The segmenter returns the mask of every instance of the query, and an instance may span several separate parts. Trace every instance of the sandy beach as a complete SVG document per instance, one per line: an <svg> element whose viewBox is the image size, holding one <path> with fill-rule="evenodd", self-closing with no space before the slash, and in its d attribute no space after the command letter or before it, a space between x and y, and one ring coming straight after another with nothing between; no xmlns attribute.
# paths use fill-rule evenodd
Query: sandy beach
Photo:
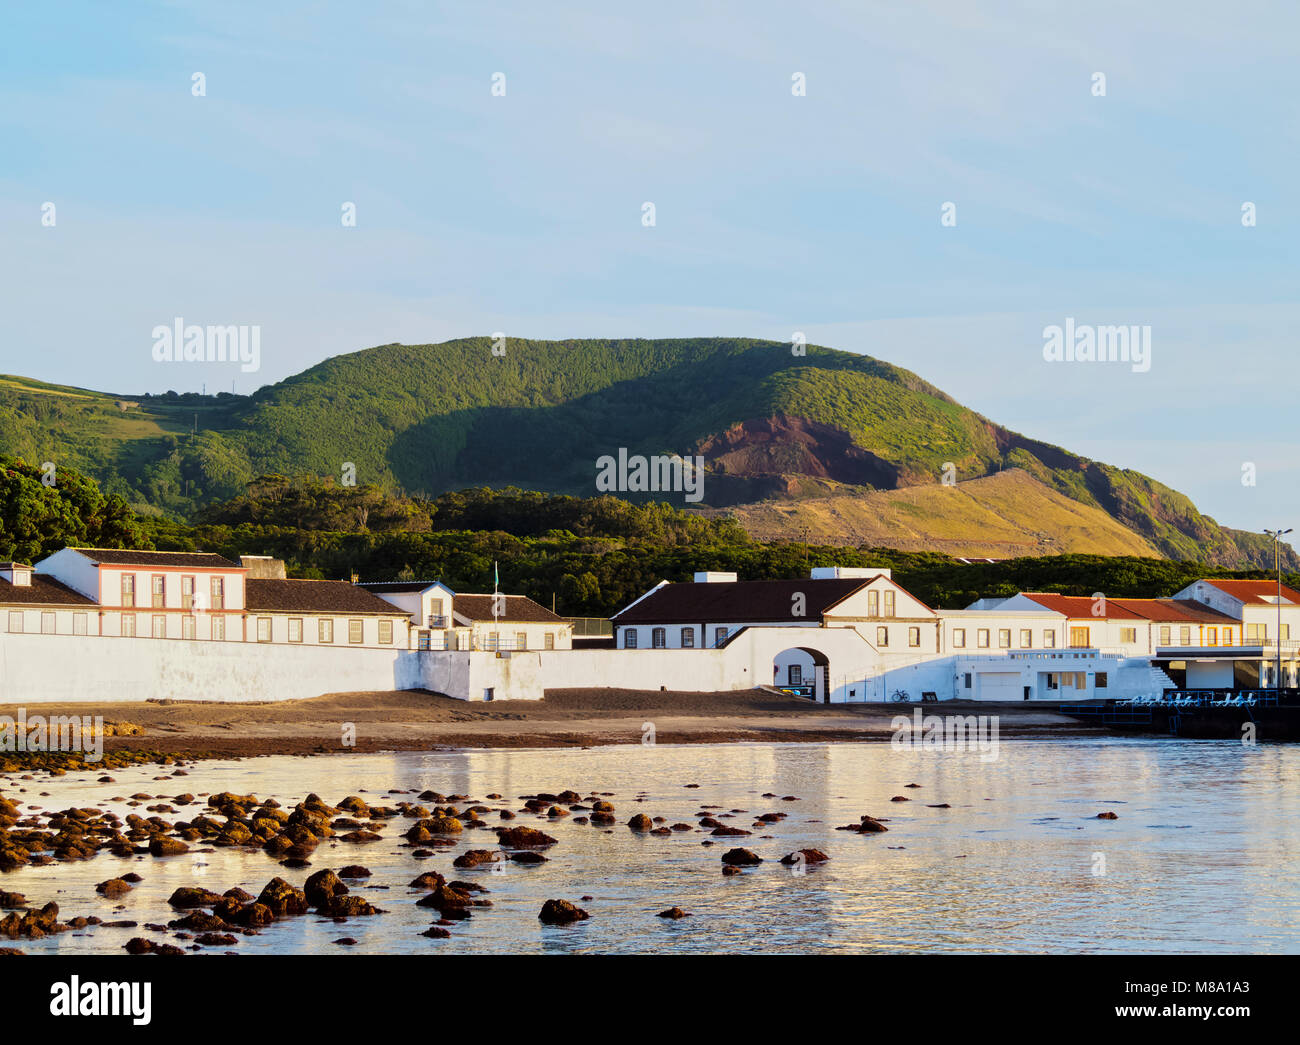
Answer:
<svg viewBox="0 0 1300 1045"><path fill-rule="evenodd" d="M820 705L763 690L697 693L603 689L549 690L544 700L471 703L418 691L337 693L306 700L233 703L179 701L109 704L92 702L26 705L26 714L100 716L108 723L129 723L143 728L139 735L106 737L105 751L150 750L181 756L234 757L355 751L493 748L581 747L640 743L650 726L656 743L887 741L894 716L911 716L919 705ZM1056 737L1093 734L1097 731L1041 705L947 702L922 706L926 714L997 715L1002 737ZM16 715L20 704L0 705L0 714Z"/></svg>

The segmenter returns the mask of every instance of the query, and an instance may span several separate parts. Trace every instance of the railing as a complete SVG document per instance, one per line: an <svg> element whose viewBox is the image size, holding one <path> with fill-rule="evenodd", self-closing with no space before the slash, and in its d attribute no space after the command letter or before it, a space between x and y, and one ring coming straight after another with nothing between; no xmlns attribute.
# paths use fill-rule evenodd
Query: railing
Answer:
<svg viewBox="0 0 1300 1045"><path fill-rule="evenodd" d="M430 628L437 628L439 629L448 627L448 617L445 615L428 615L426 626Z"/></svg>
<svg viewBox="0 0 1300 1045"><path fill-rule="evenodd" d="M605 618L581 617L565 617L566 621L573 625L573 637L609 637L614 635L612 621Z"/></svg>
<svg viewBox="0 0 1300 1045"><path fill-rule="evenodd" d="M1180 689L1170 690L1159 696L1154 695L1117 699L1108 706L1115 708L1178 709L1204 707L1211 708L1269 707L1278 705L1281 697L1294 698L1298 691L1294 689L1256 689L1231 690L1193 689Z"/></svg>

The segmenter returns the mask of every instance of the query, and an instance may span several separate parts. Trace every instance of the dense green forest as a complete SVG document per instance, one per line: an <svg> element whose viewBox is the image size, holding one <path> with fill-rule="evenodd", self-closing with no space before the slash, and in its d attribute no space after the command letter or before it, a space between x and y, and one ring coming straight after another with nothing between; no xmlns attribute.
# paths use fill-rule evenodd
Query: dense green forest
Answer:
<svg viewBox="0 0 1300 1045"><path fill-rule="evenodd" d="M889 566L903 586L934 607L958 608L980 598L1036 589L1088 596L1100 590L1113 597L1168 596L1200 576L1264 577L1267 572L1223 570L1192 561L1069 555L966 564L942 555L869 548L849 549L753 541L729 519L710 520L662 503L632 504L613 497L585 498L512 489L469 489L426 499L386 495L374 487L346 487L318 479L265 476L253 481L243 495L208 509L195 525L155 516L135 517L119 497L102 494L94 482L70 470L60 471L53 486L43 483L40 469L0 455L0 558L37 559L68 544L215 551L236 559L240 554L271 554L285 559L293 576L347 578L353 571L366 580L440 579L460 591L491 591L494 562L499 563L503 590L526 594L568 616L607 616L662 580L685 581L697 570L730 570L747 579L801 577L814 565ZM1287 583L1300 586L1300 575L1288 574Z"/></svg>
<svg viewBox="0 0 1300 1045"><path fill-rule="evenodd" d="M137 514L163 514L197 521L200 508L241 496L249 482L264 474L355 475L359 484L427 498L466 487L518 487L578 495L594 494L595 460L605 453L688 453L745 422L776 417L797 418L835 427L875 466L872 479L854 483L865 489L933 482L949 462L963 481L1018 467L1071 499L1103 510L1171 557L1235 565L1267 565L1273 550L1264 536L1221 527L1183 495L1137 472L1097 462L1007 430L967 408L916 375L871 357L815 346L798 355L786 344L738 338L537 341L510 338L499 356L489 338L467 338L436 345L387 345L334 357L250 396L175 394L118 397L19 378L0 378L0 446L8 454L82 470L131 503ZM717 481L705 486L707 497L736 487Z"/></svg>

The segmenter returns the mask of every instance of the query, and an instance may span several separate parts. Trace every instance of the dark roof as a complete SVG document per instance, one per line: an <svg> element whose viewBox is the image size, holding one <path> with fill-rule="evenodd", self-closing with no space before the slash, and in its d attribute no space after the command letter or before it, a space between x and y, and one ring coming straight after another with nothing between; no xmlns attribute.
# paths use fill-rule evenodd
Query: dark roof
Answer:
<svg viewBox="0 0 1300 1045"><path fill-rule="evenodd" d="M30 586L15 586L5 579L0 578L0 605L51 605L96 606L95 602L53 578L39 574L33 573Z"/></svg>
<svg viewBox="0 0 1300 1045"><path fill-rule="evenodd" d="M373 592L404 593L411 593L422 592L438 583L434 581L395 581L391 582L362 582L358 586Z"/></svg>
<svg viewBox="0 0 1300 1045"><path fill-rule="evenodd" d="M241 565L215 553L117 549L74 548L79 553L99 564L237 569L244 569Z"/></svg>
<svg viewBox="0 0 1300 1045"><path fill-rule="evenodd" d="M786 622L804 620L811 625L819 624L823 615L835 605L878 578L809 579L667 584L612 617L617 624ZM792 618L793 599L798 593L805 597L806 618Z"/></svg>
<svg viewBox="0 0 1300 1045"><path fill-rule="evenodd" d="M329 580L281 579L247 579L245 583L245 606L251 611L309 612L371 614L405 616L404 612L360 587L344 581Z"/></svg>
<svg viewBox="0 0 1300 1045"><path fill-rule="evenodd" d="M550 611L526 596L514 595L504 595L505 611L498 619L504 622L527 622L564 624L568 622L562 617ZM471 621L493 621L493 595L489 594L456 594L453 600L452 613Z"/></svg>

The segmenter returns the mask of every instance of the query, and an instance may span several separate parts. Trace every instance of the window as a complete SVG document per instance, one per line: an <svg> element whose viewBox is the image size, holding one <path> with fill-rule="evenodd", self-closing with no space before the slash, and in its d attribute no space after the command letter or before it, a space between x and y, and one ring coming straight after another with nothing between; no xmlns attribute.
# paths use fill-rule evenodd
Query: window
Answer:
<svg viewBox="0 0 1300 1045"><path fill-rule="evenodd" d="M1056 648L1056 636L1054 630L1049 629L1045 629L1043 636L1043 647L1047 649L1052 649Z"/></svg>
<svg viewBox="0 0 1300 1045"><path fill-rule="evenodd" d="M165 594L166 580L164 575L152 575L151 582L151 604L152 608L165 608Z"/></svg>
<svg viewBox="0 0 1300 1045"><path fill-rule="evenodd" d="M629 649L634 649L638 648L638 634L635 628L623 628L624 648Z"/></svg>
<svg viewBox="0 0 1300 1045"><path fill-rule="evenodd" d="M1233 628L1223 628L1223 645L1228 646L1233 646Z"/></svg>
<svg viewBox="0 0 1300 1045"><path fill-rule="evenodd" d="M885 590L884 595L884 616L891 618L895 616L895 592L891 590Z"/></svg>
<svg viewBox="0 0 1300 1045"><path fill-rule="evenodd" d="M56 617L54 611L43 611L41 615L41 634L52 634L56 633Z"/></svg>
<svg viewBox="0 0 1300 1045"><path fill-rule="evenodd" d="M1214 646L1218 645L1218 631L1217 627L1208 627L1205 633L1206 639L1205 644L1209 646Z"/></svg>
<svg viewBox="0 0 1300 1045"><path fill-rule="evenodd" d="M133 614L121 614L120 633L122 637L135 637L137 633L136 623L136 616Z"/></svg>
<svg viewBox="0 0 1300 1045"><path fill-rule="evenodd" d="M1280 636L1282 640L1288 640L1290 637L1290 627L1289 623L1283 623L1280 627Z"/></svg>
<svg viewBox="0 0 1300 1045"><path fill-rule="evenodd" d="M348 640L350 644L359 644L363 642L363 621L359 619L350 619L348 623Z"/></svg>
<svg viewBox="0 0 1300 1045"><path fill-rule="evenodd" d="M430 634L427 630L420 630L417 634L417 646L418 650L426 651L432 649Z"/></svg>
<svg viewBox="0 0 1300 1045"><path fill-rule="evenodd" d="M954 648L965 648L966 640L965 628L954 629L953 636L953 644Z"/></svg>
<svg viewBox="0 0 1300 1045"><path fill-rule="evenodd" d="M888 628L882 626L877 628L877 645L881 647L888 647Z"/></svg>
<svg viewBox="0 0 1300 1045"><path fill-rule="evenodd" d="M544 635L544 650L555 650L555 634L547 631Z"/></svg>
<svg viewBox="0 0 1300 1045"><path fill-rule="evenodd" d="M1120 642L1123 644L1136 644L1137 640L1137 629L1125 627L1120 629Z"/></svg>
<svg viewBox="0 0 1300 1045"><path fill-rule="evenodd" d="M1032 629L1020 629L1020 648L1032 648Z"/></svg>
<svg viewBox="0 0 1300 1045"><path fill-rule="evenodd" d="M121 577L121 606L130 608L135 606L135 574L124 573Z"/></svg>
<svg viewBox="0 0 1300 1045"><path fill-rule="evenodd" d="M217 576L210 579L210 608L214 610L219 610L224 609L224 578Z"/></svg>
<svg viewBox="0 0 1300 1045"><path fill-rule="evenodd" d="M875 590L870 590L867 595L867 608L869 617L875 617L879 615L879 592Z"/></svg>
<svg viewBox="0 0 1300 1045"><path fill-rule="evenodd" d="M10 611L8 617L8 633L19 634L23 633L23 613L20 611Z"/></svg>
<svg viewBox="0 0 1300 1045"><path fill-rule="evenodd" d="M73 614L73 635L87 635L87 614L83 612L79 612Z"/></svg>
<svg viewBox="0 0 1300 1045"><path fill-rule="evenodd" d="M1100 689L1104 689L1108 687L1108 677L1106 672L1099 671L1095 673L1095 688Z"/></svg>
<svg viewBox="0 0 1300 1045"><path fill-rule="evenodd" d="M258 642L267 643L272 641L272 619L269 617L258 617L256 624L256 637Z"/></svg>
<svg viewBox="0 0 1300 1045"><path fill-rule="evenodd" d="M1262 642L1265 637L1264 625L1257 623L1253 623L1245 625L1246 631L1246 637L1249 641Z"/></svg>
<svg viewBox="0 0 1300 1045"><path fill-rule="evenodd" d="M998 648L1009 649L1011 645L1011 629L998 629Z"/></svg>
<svg viewBox="0 0 1300 1045"><path fill-rule="evenodd" d="M1086 627L1070 627L1070 642L1071 648L1090 648L1090 629Z"/></svg>
<svg viewBox="0 0 1300 1045"><path fill-rule="evenodd" d="M990 644L990 633L989 629L978 629L977 634L977 648L988 648Z"/></svg>
<svg viewBox="0 0 1300 1045"><path fill-rule="evenodd" d="M788 668L788 684L792 686L802 685L802 670L800 665L796 664L791 664Z"/></svg>
<svg viewBox="0 0 1300 1045"><path fill-rule="evenodd" d="M393 622L390 620L381 620L378 623L378 640L380 644L388 645L393 643Z"/></svg>
<svg viewBox="0 0 1300 1045"><path fill-rule="evenodd" d="M443 615L443 599L438 598L436 599L431 599L429 605L429 618L427 623L431 627L440 627L444 626L446 622Z"/></svg>
<svg viewBox="0 0 1300 1045"><path fill-rule="evenodd" d="M682 648L694 648L695 642L694 627L682 627L680 635L680 644Z"/></svg>
<svg viewBox="0 0 1300 1045"><path fill-rule="evenodd" d="M1172 628L1166 625L1159 628L1159 646L1170 646L1172 637Z"/></svg>
<svg viewBox="0 0 1300 1045"><path fill-rule="evenodd" d="M1191 645L1191 626L1180 626L1180 645L1186 647Z"/></svg>
<svg viewBox="0 0 1300 1045"><path fill-rule="evenodd" d="M181 576L181 608L188 609L192 608L194 600L195 580L194 576Z"/></svg>
<svg viewBox="0 0 1300 1045"><path fill-rule="evenodd" d="M211 616L211 637L213 640L224 641L226 637L226 621L224 616L220 615Z"/></svg>
<svg viewBox="0 0 1300 1045"><path fill-rule="evenodd" d="M652 646L656 649L662 649L666 648L666 630L662 627L658 628L654 628L652 632Z"/></svg>
<svg viewBox="0 0 1300 1045"><path fill-rule="evenodd" d="M182 617L182 638L192 640L195 638L195 618L189 614Z"/></svg>
<svg viewBox="0 0 1300 1045"><path fill-rule="evenodd" d="M167 629L166 625L167 619L165 615L152 615L151 632L153 638L157 639L166 638Z"/></svg>
<svg viewBox="0 0 1300 1045"><path fill-rule="evenodd" d="M972 689L972 673L968 672L964 674L964 689Z"/></svg>
<svg viewBox="0 0 1300 1045"><path fill-rule="evenodd" d="M728 629L724 626L715 628L715 647L722 647L726 641L728 633Z"/></svg>
<svg viewBox="0 0 1300 1045"><path fill-rule="evenodd" d="M492 632L485 635L483 640L484 648L490 651L496 651L499 647L499 633Z"/></svg>
<svg viewBox="0 0 1300 1045"><path fill-rule="evenodd" d="M303 620L300 618L290 618L288 621L288 641L292 643L299 643L303 641Z"/></svg>
<svg viewBox="0 0 1300 1045"><path fill-rule="evenodd" d="M321 618L318 622L318 642L322 644L332 644L334 640L334 623L332 618Z"/></svg>
<svg viewBox="0 0 1300 1045"><path fill-rule="evenodd" d="M909 647L916 648L920 646L920 627L910 627L908 634Z"/></svg>
<svg viewBox="0 0 1300 1045"><path fill-rule="evenodd" d="M467 631L456 632L456 649L463 651L468 651L471 646L471 634Z"/></svg>
<svg viewBox="0 0 1300 1045"><path fill-rule="evenodd" d="M518 632L516 635L516 639L515 648L518 650L527 650L527 634L524 632Z"/></svg>

